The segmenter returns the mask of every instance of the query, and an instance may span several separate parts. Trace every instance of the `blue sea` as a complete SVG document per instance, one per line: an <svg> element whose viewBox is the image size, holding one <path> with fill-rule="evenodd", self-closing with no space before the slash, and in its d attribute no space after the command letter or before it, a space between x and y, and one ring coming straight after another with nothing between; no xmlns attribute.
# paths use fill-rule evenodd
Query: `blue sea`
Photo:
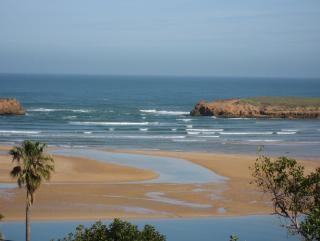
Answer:
<svg viewBox="0 0 320 241"><path fill-rule="evenodd" d="M0 116L0 144L16 144L25 139L39 140L52 145L63 146L100 147L134 149L154 149L238 153L256 153L258 146L264 146L265 151L270 154L296 156L311 158L320 157L320 120L248 119L235 118L231 119L204 117L192 117L188 114L199 100L213 100L227 98L259 96L293 96L320 97L320 79L287 79L195 77L116 76L62 75L0 74L0 98L11 97L18 99L27 111L26 116Z"/></svg>

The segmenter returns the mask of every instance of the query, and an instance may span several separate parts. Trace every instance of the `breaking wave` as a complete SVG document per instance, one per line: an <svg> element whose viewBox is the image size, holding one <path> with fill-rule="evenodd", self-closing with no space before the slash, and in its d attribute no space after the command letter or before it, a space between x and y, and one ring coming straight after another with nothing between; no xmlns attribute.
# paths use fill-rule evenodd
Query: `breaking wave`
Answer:
<svg viewBox="0 0 320 241"><path fill-rule="evenodd" d="M219 132L220 135L271 135L274 133L271 131L268 131L264 132Z"/></svg>
<svg viewBox="0 0 320 241"><path fill-rule="evenodd" d="M182 139L186 138L186 136L172 135L115 135L113 136L108 136L107 139L108 137L113 138L117 138L136 139Z"/></svg>
<svg viewBox="0 0 320 241"><path fill-rule="evenodd" d="M188 131L195 131L203 133L212 132L221 132L225 130L223 129L197 129L195 128L191 129L193 128L189 128L185 130Z"/></svg>
<svg viewBox="0 0 320 241"><path fill-rule="evenodd" d="M276 132L276 134L281 135L289 135L296 134L296 131L278 131L280 132Z"/></svg>
<svg viewBox="0 0 320 241"><path fill-rule="evenodd" d="M87 113L92 112L92 110L84 109L61 109L45 108L29 108L31 109L27 109L27 111L32 112L66 112L83 113Z"/></svg>
<svg viewBox="0 0 320 241"><path fill-rule="evenodd" d="M74 125L86 125L103 126L140 126L153 125L157 125L160 123L156 122L84 122L79 121L75 122L69 122L69 124Z"/></svg>
<svg viewBox="0 0 320 241"><path fill-rule="evenodd" d="M152 109L149 109L145 110L140 110L140 112L145 113L149 113L163 115L189 115L189 112L179 111L170 111L160 110Z"/></svg>
<svg viewBox="0 0 320 241"><path fill-rule="evenodd" d="M193 120L191 119L175 119L177 120L185 122L189 122Z"/></svg>
<svg viewBox="0 0 320 241"><path fill-rule="evenodd" d="M39 134L42 132L40 131L30 131L20 130L22 131L18 130L20 131L16 130L0 130L0 134Z"/></svg>

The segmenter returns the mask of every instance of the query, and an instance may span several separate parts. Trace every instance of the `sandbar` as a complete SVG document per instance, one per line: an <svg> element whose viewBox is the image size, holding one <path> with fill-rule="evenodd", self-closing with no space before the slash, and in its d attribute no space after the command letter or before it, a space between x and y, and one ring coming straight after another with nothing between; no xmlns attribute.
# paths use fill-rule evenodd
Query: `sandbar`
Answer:
<svg viewBox="0 0 320 241"><path fill-rule="evenodd" d="M213 153L134 150L110 150L116 153L121 153L178 158L186 160L213 171L219 175L226 177L226 181L219 183L141 183L137 181L156 179L159 174L151 170L132 167L78 157L54 156L55 160L56 171L49 183L44 183L36 194L36 200L32 208L32 220L94 220L116 218L132 219L157 218L175 218L235 216L268 214L273 213L269 197L258 191L254 185L250 184L251 176L249 168L257 156ZM25 190L17 188L4 189L0 188L0 212L4 214L6 221L24 220L24 210ZM9 155L2 154L0 156L0 183L9 183L14 181L8 174L12 166ZM318 167L320 162L316 161L302 161L309 171ZM7 150L7 147L0 147L0 150Z"/></svg>

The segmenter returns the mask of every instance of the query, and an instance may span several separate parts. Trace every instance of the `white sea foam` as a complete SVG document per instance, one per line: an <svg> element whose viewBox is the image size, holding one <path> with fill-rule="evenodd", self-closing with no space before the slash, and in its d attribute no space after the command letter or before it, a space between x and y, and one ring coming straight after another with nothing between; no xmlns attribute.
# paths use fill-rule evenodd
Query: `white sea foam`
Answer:
<svg viewBox="0 0 320 241"><path fill-rule="evenodd" d="M192 128L194 126L192 125L186 125L187 128Z"/></svg>
<svg viewBox="0 0 320 241"><path fill-rule="evenodd" d="M148 128L141 128L138 130L143 131L148 131Z"/></svg>
<svg viewBox="0 0 320 241"><path fill-rule="evenodd" d="M239 117L234 117L236 118L227 118L230 120L245 120L256 119L254 118L247 118L241 117L243 118Z"/></svg>
<svg viewBox="0 0 320 241"><path fill-rule="evenodd" d="M281 135L291 135L296 134L296 131L278 131L280 132L276 132L276 134Z"/></svg>
<svg viewBox="0 0 320 241"><path fill-rule="evenodd" d="M202 138L218 138L221 136L215 135L202 135L198 137Z"/></svg>
<svg viewBox="0 0 320 241"><path fill-rule="evenodd" d="M116 135L112 136L107 136L110 137L119 139L182 139L186 138L186 136L178 135Z"/></svg>
<svg viewBox="0 0 320 241"><path fill-rule="evenodd" d="M171 141L176 142L205 142L208 140L204 139L174 139Z"/></svg>
<svg viewBox="0 0 320 241"><path fill-rule="evenodd" d="M162 115L189 115L189 112L179 111L170 111L160 110L152 109L149 109L145 110L140 110L140 112L147 113L157 114Z"/></svg>
<svg viewBox="0 0 320 241"><path fill-rule="evenodd" d="M219 132L220 135L272 135L273 133L274 132L267 131L265 132Z"/></svg>
<svg viewBox="0 0 320 241"><path fill-rule="evenodd" d="M34 131L18 130L0 130L0 134L38 134L42 132L40 131Z"/></svg>
<svg viewBox="0 0 320 241"><path fill-rule="evenodd" d="M191 119L175 119L177 120L185 122L191 122L193 120Z"/></svg>
<svg viewBox="0 0 320 241"><path fill-rule="evenodd" d="M92 132L90 131L85 131L82 133L87 134L92 134Z"/></svg>
<svg viewBox="0 0 320 241"><path fill-rule="evenodd" d="M140 126L153 125L157 125L160 123L156 122L89 122L83 121L85 122L78 121L76 122L69 122L69 124L74 125L87 125L104 126Z"/></svg>
<svg viewBox="0 0 320 241"><path fill-rule="evenodd" d="M176 128L172 128L171 131L177 131L177 129Z"/></svg>
<svg viewBox="0 0 320 241"><path fill-rule="evenodd" d="M87 113L92 112L92 110L84 109L73 109L69 111L71 111L77 113Z"/></svg>
<svg viewBox="0 0 320 241"><path fill-rule="evenodd" d="M199 132L191 131L187 131L188 135L198 135L201 133Z"/></svg>
<svg viewBox="0 0 320 241"><path fill-rule="evenodd" d="M251 142L279 142L282 140L270 139L252 139L247 141Z"/></svg>
<svg viewBox="0 0 320 241"><path fill-rule="evenodd" d="M76 113L87 113L92 111L93 110L83 109L61 109L45 108L31 108L26 111L33 112L59 112L68 111Z"/></svg>
<svg viewBox="0 0 320 241"><path fill-rule="evenodd" d="M109 128L109 131L114 131L114 128Z"/></svg>
<svg viewBox="0 0 320 241"><path fill-rule="evenodd" d="M286 132L298 132L298 129L281 129L281 131Z"/></svg>
<svg viewBox="0 0 320 241"><path fill-rule="evenodd" d="M190 131L198 131L202 133L207 132L205 133L210 132L214 132L212 133L217 132L221 132L225 130L223 129L201 129L193 128L189 129L189 128L185 130Z"/></svg>
<svg viewBox="0 0 320 241"><path fill-rule="evenodd" d="M65 109L56 109L42 108L30 108L32 109L27 109L27 111L34 112L46 112L61 111L65 111Z"/></svg>
<svg viewBox="0 0 320 241"><path fill-rule="evenodd" d="M91 134L93 133L86 132L82 132L86 134L86 138L90 138L117 139L183 139L187 137L183 135L138 135L140 134L134 135L118 135L114 134L96 135ZM50 135L46 135L44 136L51 137L57 137L74 138L81 137L82 134L78 133L78 134L71 135L73 134L68 134Z"/></svg>

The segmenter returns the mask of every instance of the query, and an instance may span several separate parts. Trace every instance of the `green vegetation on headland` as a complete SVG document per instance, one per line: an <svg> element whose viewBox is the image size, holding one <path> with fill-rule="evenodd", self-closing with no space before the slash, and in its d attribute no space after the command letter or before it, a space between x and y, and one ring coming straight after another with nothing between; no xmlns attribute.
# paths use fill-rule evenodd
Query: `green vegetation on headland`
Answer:
<svg viewBox="0 0 320 241"><path fill-rule="evenodd" d="M296 107L320 107L320 98L303 97L281 96L263 96L259 97L254 97L242 99L241 98L240 102L245 103L247 103L259 106L275 106Z"/></svg>
<svg viewBox="0 0 320 241"><path fill-rule="evenodd" d="M285 97L263 96L261 97L256 97L240 99L231 99L219 100L211 102L203 101L198 102L190 114L193 116L212 116L230 118L279 118L301 118L303 119L320 118L320 98L294 97Z"/></svg>

